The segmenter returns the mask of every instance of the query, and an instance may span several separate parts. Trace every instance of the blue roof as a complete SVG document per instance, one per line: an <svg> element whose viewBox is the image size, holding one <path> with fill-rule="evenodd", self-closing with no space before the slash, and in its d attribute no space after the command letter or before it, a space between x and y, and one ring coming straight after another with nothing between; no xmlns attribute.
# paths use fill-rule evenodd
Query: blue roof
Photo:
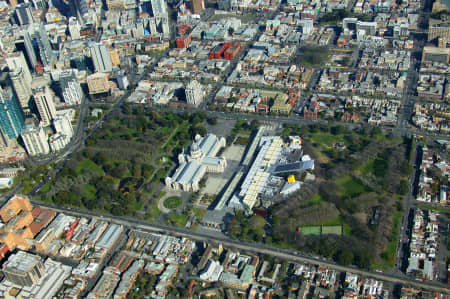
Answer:
<svg viewBox="0 0 450 299"><path fill-rule="evenodd" d="M273 174L278 174L303 171L310 170L314 169L314 160L309 160L305 161L301 161L290 163L272 166L269 171Z"/></svg>

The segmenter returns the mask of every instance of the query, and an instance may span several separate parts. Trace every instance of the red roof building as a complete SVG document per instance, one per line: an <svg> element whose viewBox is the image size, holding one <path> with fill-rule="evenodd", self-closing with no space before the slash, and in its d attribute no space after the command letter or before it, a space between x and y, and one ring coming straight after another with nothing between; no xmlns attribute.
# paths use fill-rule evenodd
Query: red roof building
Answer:
<svg viewBox="0 0 450 299"><path fill-rule="evenodd" d="M35 207L31 212L34 219L32 223L30 225L31 232L35 235L36 235L43 229L55 218L56 214L56 212L48 209L44 209L37 207Z"/></svg>

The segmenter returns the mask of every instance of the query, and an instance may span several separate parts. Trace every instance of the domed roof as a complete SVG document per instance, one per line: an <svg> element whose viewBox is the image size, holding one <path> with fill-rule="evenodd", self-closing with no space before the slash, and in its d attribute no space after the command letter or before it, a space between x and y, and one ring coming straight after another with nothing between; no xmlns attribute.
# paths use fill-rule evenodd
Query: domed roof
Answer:
<svg viewBox="0 0 450 299"><path fill-rule="evenodd" d="M194 152L200 150L200 149L197 143L193 143L191 147L191 151Z"/></svg>

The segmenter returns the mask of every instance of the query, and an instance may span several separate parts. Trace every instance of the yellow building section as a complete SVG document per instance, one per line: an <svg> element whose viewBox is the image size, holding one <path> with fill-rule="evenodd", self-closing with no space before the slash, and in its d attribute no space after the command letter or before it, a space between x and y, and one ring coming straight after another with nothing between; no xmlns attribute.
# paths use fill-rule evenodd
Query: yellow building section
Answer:
<svg viewBox="0 0 450 299"><path fill-rule="evenodd" d="M295 183L296 179L295 181L295 176L294 175L290 175L288 178L288 182L291 183Z"/></svg>

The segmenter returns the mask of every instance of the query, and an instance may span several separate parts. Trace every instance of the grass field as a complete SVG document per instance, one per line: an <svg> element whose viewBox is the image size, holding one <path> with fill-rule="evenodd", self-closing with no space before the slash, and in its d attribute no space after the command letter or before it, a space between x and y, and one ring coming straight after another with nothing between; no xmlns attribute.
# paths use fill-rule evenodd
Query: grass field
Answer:
<svg viewBox="0 0 450 299"><path fill-rule="evenodd" d="M336 225L332 226L322 226L322 234L327 234L342 235L343 230L343 226L341 225Z"/></svg>
<svg viewBox="0 0 450 299"><path fill-rule="evenodd" d="M396 257L398 238L398 233L400 225L402 215L402 211L395 211L393 217L393 222L391 234L391 240L387 248L383 253L382 251L381 257L382 259L388 267L394 267L396 261Z"/></svg>
<svg viewBox="0 0 450 299"><path fill-rule="evenodd" d="M90 199L95 199L96 194L96 190L95 186L89 184L86 184L82 185L82 195L87 198Z"/></svg>
<svg viewBox="0 0 450 299"><path fill-rule="evenodd" d="M425 209L441 212L446 213L450 213L450 209L448 208L443 207L439 207L427 205L421 205L420 207L421 209Z"/></svg>
<svg viewBox="0 0 450 299"><path fill-rule="evenodd" d="M168 209L174 209L178 208L181 204L182 203L182 199L180 197L176 196L171 196L164 200L164 207Z"/></svg>
<svg viewBox="0 0 450 299"><path fill-rule="evenodd" d="M320 235L321 233L321 226L305 226L300 228L302 234L305 235Z"/></svg>
<svg viewBox="0 0 450 299"><path fill-rule="evenodd" d="M348 175L347 175L336 180L336 182L341 188L340 192L339 190L339 195L343 197L354 197L359 195L363 193L370 192L371 190L370 188L366 186L358 179L352 176Z"/></svg>
<svg viewBox="0 0 450 299"><path fill-rule="evenodd" d="M315 142L326 146L329 148L331 148L335 142L343 142L344 140L343 136L341 135L333 135L329 133L317 133L313 135L312 135L310 139L313 143Z"/></svg>
<svg viewBox="0 0 450 299"><path fill-rule="evenodd" d="M161 199L166 193L166 191L161 191L156 197L157 200Z"/></svg>
<svg viewBox="0 0 450 299"><path fill-rule="evenodd" d="M341 216L337 216L339 217L332 218L322 223L320 223L321 225L326 226L337 226L342 224L343 222L342 218Z"/></svg>
<svg viewBox="0 0 450 299"><path fill-rule="evenodd" d="M197 218L202 219L206 213L208 211L204 209L194 208L192 210L194 214Z"/></svg>
<svg viewBox="0 0 450 299"><path fill-rule="evenodd" d="M45 184L43 187L42 187L40 191L43 193L46 193L50 191L51 187L52 187L50 183Z"/></svg>
<svg viewBox="0 0 450 299"><path fill-rule="evenodd" d="M84 159L78 164L75 170L76 174L79 175L83 173L85 171L92 173L96 173L100 176L104 174L103 169L92 161L87 159Z"/></svg>
<svg viewBox="0 0 450 299"><path fill-rule="evenodd" d="M146 218L147 221L156 221L158 217L162 215L162 213L159 209L156 203L155 203L151 205L150 208L147 213Z"/></svg>
<svg viewBox="0 0 450 299"><path fill-rule="evenodd" d="M359 169L360 173L364 176L367 176L373 173L374 168L374 160L371 160L361 166Z"/></svg>
<svg viewBox="0 0 450 299"><path fill-rule="evenodd" d="M172 213L167 214L167 216L166 223L169 224L180 227L184 227L186 225L188 218L188 216L187 215L179 214L171 212Z"/></svg>

